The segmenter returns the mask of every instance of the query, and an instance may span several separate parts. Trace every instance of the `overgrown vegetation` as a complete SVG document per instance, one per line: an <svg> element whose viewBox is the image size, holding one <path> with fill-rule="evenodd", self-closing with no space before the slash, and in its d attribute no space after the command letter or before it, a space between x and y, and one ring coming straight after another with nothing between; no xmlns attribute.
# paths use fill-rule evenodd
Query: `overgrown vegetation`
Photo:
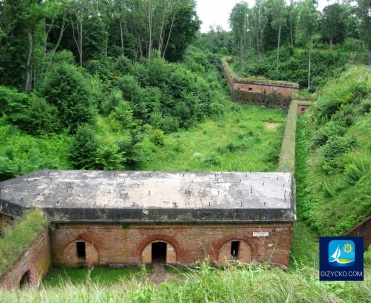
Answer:
<svg viewBox="0 0 371 303"><path fill-rule="evenodd" d="M34 210L29 212L13 226L6 229L3 236L0 239L0 276L16 261L21 254L25 252L34 239L35 240L39 233L47 227L48 223L46 217L41 214L39 210ZM0 300L2 300L1 296Z"/></svg>
<svg viewBox="0 0 371 303"><path fill-rule="evenodd" d="M38 289L31 289L22 291L18 290L1 294L4 302L38 302L42 303L51 302L55 303L63 302L170 302L279 302L367 302L371 296L370 285L370 277L366 275L365 282L358 283L352 282L318 282L318 270L308 267L302 267L292 271L286 272L278 268L271 268L264 265L251 265L247 267L236 265L224 270L219 270L210 266L206 260L200 263L199 269L177 273L176 278L158 285L153 284L146 272L133 278L124 278L109 285L93 282L91 277L95 269L91 272L86 274L86 283L80 284L68 279L61 282L59 286L43 286Z"/></svg>
<svg viewBox="0 0 371 303"><path fill-rule="evenodd" d="M276 171L285 123L285 112L281 110L273 110L235 104L231 103L223 116L214 119L210 118L187 131L173 133L166 136L160 144L155 144L154 139L145 140L143 145L148 152L147 158L152 160L144 162L143 169L148 170L183 171Z"/></svg>
<svg viewBox="0 0 371 303"><path fill-rule="evenodd" d="M307 221L311 227L323 235L342 235L371 214L371 171L370 114L371 70L360 67L348 67L345 71L326 84L319 96L318 101L299 121L299 138L298 146L301 150L299 157L307 157L304 172L297 179L299 186L304 186L298 207L298 215Z"/></svg>
<svg viewBox="0 0 371 303"><path fill-rule="evenodd" d="M275 61L277 51L275 50L268 52L260 59L256 56L251 57L247 64L243 66L241 76L245 77L249 77L253 76L258 77L263 77L274 80L282 80L299 83L300 87L308 87L308 81L307 77L308 69L308 50L295 49L287 45L280 50L280 71L277 75ZM312 74L310 91L314 92L325 84L328 78L333 76L333 73L335 69L342 66L349 61L349 53L333 52L335 53L328 53L321 50L315 50L311 57L311 74ZM239 70L239 64L233 68Z"/></svg>

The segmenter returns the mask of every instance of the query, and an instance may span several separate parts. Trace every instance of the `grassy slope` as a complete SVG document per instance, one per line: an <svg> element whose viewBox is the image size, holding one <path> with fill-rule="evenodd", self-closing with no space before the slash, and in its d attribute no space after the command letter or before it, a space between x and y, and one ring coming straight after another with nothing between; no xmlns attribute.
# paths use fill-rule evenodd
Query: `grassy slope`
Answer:
<svg viewBox="0 0 371 303"><path fill-rule="evenodd" d="M328 82L320 94L317 104L310 109L302 119L301 124L301 138L308 154L305 171L297 180L303 187L304 196L298 210L302 217L322 235L342 235L371 214L371 111L371 101L370 97L371 85L371 70L359 67L350 67L339 77Z"/></svg>
<svg viewBox="0 0 371 303"><path fill-rule="evenodd" d="M286 116L284 110L271 110L249 106L234 104L230 103L232 110L228 110L225 116L212 119L207 119L190 130L171 134L166 137L164 146L158 148L148 141L144 144L151 152L149 156L151 160L144 165L143 170L187 171L277 171L278 157L283 135Z"/></svg>

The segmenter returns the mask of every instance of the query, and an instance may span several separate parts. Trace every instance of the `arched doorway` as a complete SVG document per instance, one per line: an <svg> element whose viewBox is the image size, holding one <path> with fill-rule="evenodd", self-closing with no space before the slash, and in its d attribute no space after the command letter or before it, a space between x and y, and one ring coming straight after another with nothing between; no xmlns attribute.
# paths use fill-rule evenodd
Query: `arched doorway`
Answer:
<svg viewBox="0 0 371 303"><path fill-rule="evenodd" d="M249 244L245 241L237 239L235 239L224 243L221 247L219 251L218 262L219 265L227 265L232 261L237 261L237 260L243 263L250 263L251 261L251 248Z"/></svg>
<svg viewBox="0 0 371 303"><path fill-rule="evenodd" d="M19 287L22 288L28 287L31 281L30 278L30 270L28 270L28 271L24 273L19 283Z"/></svg>
<svg viewBox="0 0 371 303"><path fill-rule="evenodd" d="M67 244L63 251L63 256L64 264L68 266L91 266L98 265L98 251L92 243L82 240L77 240L71 242Z"/></svg>
<svg viewBox="0 0 371 303"><path fill-rule="evenodd" d="M152 264L166 264L166 260L167 244L166 242L155 242L153 243L152 244Z"/></svg>
<svg viewBox="0 0 371 303"><path fill-rule="evenodd" d="M142 264L176 264L176 251L174 247L171 243L164 241L152 241L145 246L142 252Z"/></svg>

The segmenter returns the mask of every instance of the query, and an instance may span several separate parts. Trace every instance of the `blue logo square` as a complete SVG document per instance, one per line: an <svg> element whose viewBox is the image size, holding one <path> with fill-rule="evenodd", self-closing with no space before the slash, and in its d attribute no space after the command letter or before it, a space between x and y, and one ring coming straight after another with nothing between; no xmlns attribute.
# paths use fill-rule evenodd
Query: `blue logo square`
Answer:
<svg viewBox="0 0 371 303"><path fill-rule="evenodd" d="M354 264L355 260L355 256L356 248L354 242L350 240L333 240L329 242L328 251L328 261L331 266L338 267L347 266L351 266Z"/></svg>
<svg viewBox="0 0 371 303"><path fill-rule="evenodd" d="M363 258L364 244L364 237L320 237L320 262L319 281L364 281L364 262Z"/></svg>

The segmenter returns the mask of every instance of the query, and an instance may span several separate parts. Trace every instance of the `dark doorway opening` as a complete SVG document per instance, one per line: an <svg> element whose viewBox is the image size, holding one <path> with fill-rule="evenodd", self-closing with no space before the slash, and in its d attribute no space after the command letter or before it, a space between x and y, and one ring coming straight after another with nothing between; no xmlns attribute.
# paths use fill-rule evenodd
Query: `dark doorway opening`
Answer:
<svg viewBox="0 0 371 303"><path fill-rule="evenodd" d="M152 243L152 263L155 264L165 264L166 262L166 258L167 244L164 242L154 242L156 243Z"/></svg>
<svg viewBox="0 0 371 303"><path fill-rule="evenodd" d="M240 241L232 241L231 246L231 255L232 259L236 260L238 259L238 255L239 251Z"/></svg>
<svg viewBox="0 0 371 303"><path fill-rule="evenodd" d="M77 256L79 259L86 260L86 249L85 242L76 242L76 246Z"/></svg>
<svg viewBox="0 0 371 303"><path fill-rule="evenodd" d="M20 288L24 288L29 286L30 282L30 271L28 270L22 277L20 281L20 285L19 283Z"/></svg>

